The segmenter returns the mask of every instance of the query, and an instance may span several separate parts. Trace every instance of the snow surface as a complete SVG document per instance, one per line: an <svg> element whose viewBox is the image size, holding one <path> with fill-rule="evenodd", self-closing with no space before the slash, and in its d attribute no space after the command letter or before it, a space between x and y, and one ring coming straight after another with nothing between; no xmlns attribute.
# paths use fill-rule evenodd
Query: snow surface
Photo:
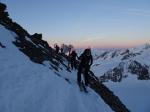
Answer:
<svg viewBox="0 0 150 112"><path fill-rule="evenodd" d="M0 41L4 46L5 44L6 48L1 48L0 46L0 112L111 112L111 110L97 94L89 88L88 87L89 94L81 92L80 91L76 83L76 70L71 73L66 71L67 70L62 70L62 71L58 73L62 76L58 77L53 70L49 69L47 66L48 62L44 62L45 66L31 62L28 57L27 57L16 48L12 43L12 42L16 36L17 35L12 32L8 30L7 30L2 26L0 26ZM63 78L69 78L69 79L71 83L69 83Z"/></svg>
<svg viewBox="0 0 150 112"><path fill-rule="evenodd" d="M121 82L117 82L117 83L109 81L110 82L105 82L104 84L112 90L115 94L119 96L120 100L132 111L130 112L150 112L150 80L137 80L137 76L129 73L128 74L127 69L126 67L124 74L125 75L129 76L128 77L123 79ZM121 55L120 54L126 49L115 50L117 49L111 50L100 50L94 49L93 52L94 59L94 64L91 69L98 77L101 76L109 70L115 68L121 62L127 63L131 60L135 60L139 62L143 65L148 65L146 66L150 67L150 47L149 49L145 49L145 45L141 46L140 46L133 48L131 48L129 49L131 53L141 53L141 54L126 60L120 60L124 57ZM96 57L107 51L109 51L109 53L107 55L106 59L102 58L98 58L98 60ZM111 54L116 51L118 55L116 57L112 58L111 59ZM150 69L149 70L150 72Z"/></svg>
<svg viewBox="0 0 150 112"><path fill-rule="evenodd" d="M130 53L141 53L141 54L134 57L128 58L130 59L122 60L122 59L124 55L120 55L125 51L125 49L121 49L117 50L119 49L107 50L95 49L91 50L93 51L92 53L94 57L94 63L91 69L93 72L94 70L95 75L99 77L100 76L101 76L105 73L111 69L112 69L118 66L120 62L125 62L123 63L129 64L127 63L131 60L135 60L139 62L143 65L147 65L149 68L150 71L150 47L149 49L145 49L145 46L139 46L135 48L130 48ZM108 52L108 54L104 57L106 58L103 58L99 57L100 55L104 53L104 52ZM112 55L115 51L117 55L113 58L112 59ZM99 58L97 58L98 56Z"/></svg>
<svg viewBox="0 0 150 112"><path fill-rule="evenodd" d="M76 83L76 71L72 71L72 73L66 71L64 67L62 71L56 73L54 70L49 69L49 62L45 61L44 66L40 64L36 64L30 61L29 58L19 51L12 43L16 34L6 29L2 26L0 26L0 42L7 47L5 48L0 48L0 112L110 112L112 111L96 93L89 88L88 89L89 93L87 94L80 91ZM103 84L107 85L114 92L132 112L150 112L150 81L138 81L134 75L127 74L131 76L126 78L126 79L119 83L109 82ZM115 50L110 50L108 56L105 60L100 58L94 61L94 65L92 66L92 70L98 77L104 73L108 70L113 68L121 62L121 57L120 55L114 58L110 58L111 54ZM150 50L148 49L143 50L144 47L137 47L130 50L134 52L138 52L143 51L142 55L131 58L138 61L143 64L150 66ZM95 50L93 54L96 56L105 52L107 50ZM64 78L69 79L70 83L65 80ZM120 53L123 52L119 50L116 52ZM55 74L61 74L59 76Z"/></svg>
<svg viewBox="0 0 150 112"><path fill-rule="evenodd" d="M119 83L109 82L110 83L105 83L114 93L118 95L122 102L124 102L124 103L131 111L132 112L150 112L150 82L149 80L141 81L136 79L136 77L130 74L131 76Z"/></svg>

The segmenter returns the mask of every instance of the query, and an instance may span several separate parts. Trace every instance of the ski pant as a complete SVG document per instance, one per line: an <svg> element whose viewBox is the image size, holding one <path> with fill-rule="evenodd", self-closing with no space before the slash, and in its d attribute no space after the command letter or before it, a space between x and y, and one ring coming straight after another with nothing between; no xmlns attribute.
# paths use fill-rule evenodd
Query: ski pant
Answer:
<svg viewBox="0 0 150 112"><path fill-rule="evenodd" d="M71 66L72 70L74 67L76 70L77 67L76 60L71 60Z"/></svg>
<svg viewBox="0 0 150 112"><path fill-rule="evenodd" d="M77 78L78 83L82 82L81 81L81 74L83 71L84 77L85 86L86 85L88 85L89 81L89 74L88 74L90 67L89 65L85 66L84 66L80 64L78 69Z"/></svg>

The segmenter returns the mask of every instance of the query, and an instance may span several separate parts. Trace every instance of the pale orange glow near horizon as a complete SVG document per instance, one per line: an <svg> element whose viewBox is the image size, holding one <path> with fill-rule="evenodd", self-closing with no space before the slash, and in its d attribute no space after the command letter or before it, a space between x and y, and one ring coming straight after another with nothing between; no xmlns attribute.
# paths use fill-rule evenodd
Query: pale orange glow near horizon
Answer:
<svg viewBox="0 0 150 112"><path fill-rule="evenodd" d="M117 40L113 39L115 40L110 39L112 40L107 40L103 39L100 41L101 40L96 40L92 41L92 39L88 39L88 41L83 41L71 43L67 42L67 43L64 42L64 44L67 44L67 45L71 44L76 48L89 48L87 47L96 48L129 48L138 46L148 43L150 43L150 38L149 40L139 39L126 39L122 38L122 40L120 37L120 40ZM63 44L63 42L56 41L58 42L52 41L48 41L49 44L52 48L55 43L57 43L60 47L62 43Z"/></svg>
<svg viewBox="0 0 150 112"><path fill-rule="evenodd" d="M43 33L43 39L48 41L49 44L52 48L56 42L59 45L63 44L63 43L67 45L71 44L75 46L75 48L85 48L89 47L94 48L127 48L142 45L146 43L150 43L150 0L91 0L66 0L68 1L60 0L45 0L44 2L41 0L33 1L35 0L23 0L24 2L19 1L14 3L14 0L1 0L8 5L8 12L10 12L12 18L16 21L27 29L30 34L39 33Z"/></svg>

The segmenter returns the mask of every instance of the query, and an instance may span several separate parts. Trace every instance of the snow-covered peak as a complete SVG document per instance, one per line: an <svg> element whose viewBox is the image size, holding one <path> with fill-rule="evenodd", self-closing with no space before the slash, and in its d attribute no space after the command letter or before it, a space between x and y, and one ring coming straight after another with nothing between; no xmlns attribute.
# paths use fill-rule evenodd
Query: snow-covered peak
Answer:
<svg viewBox="0 0 150 112"><path fill-rule="evenodd" d="M145 44L147 45L144 45L128 49L117 49L111 50L113 49L109 50L98 50L100 51L96 50L98 49L94 50L95 55L93 55L95 60L94 64L92 68L92 70L97 71L97 73L94 73L98 76L101 76L108 73L109 72L116 68L122 63L124 63L124 73L122 73L126 75L126 72L130 71L128 70L128 66L133 62L137 62L138 63L142 65L140 66L144 66L147 67L148 71L150 71L150 62L147 60L150 60L150 49L149 44Z"/></svg>
<svg viewBox="0 0 150 112"><path fill-rule="evenodd" d="M150 94L149 87L150 82L140 82L134 79L135 83L131 81L130 77L126 78L129 79L116 84L112 83L107 83L108 86L116 92L114 93L108 88L103 84L99 82L98 78L93 75L93 77L90 76L90 87L87 87L88 93L81 92L77 84L76 80L77 70L69 71L67 65L68 63L65 56L59 55L54 52L54 51L41 37L37 39L34 35L29 35L21 26L14 22L8 17L8 13L4 11L6 7L0 13L5 14L2 16L6 18L0 18L0 37L0 101L0 111L5 112L69 112L95 112L99 111L106 112L110 112L113 110L119 112L126 112L130 111L125 107L127 106L133 112L139 112L144 111L148 112L149 108L149 97L146 97ZM104 73L108 70L107 74L119 74L124 72L124 68L127 68L129 64L130 73L136 73L140 75L142 73L147 75L147 69L150 63L147 61L149 53L148 51L143 51L139 53L141 51L141 47L137 49L124 50L120 49L102 50L91 50L95 52L93 52L95 61L92 67L93 72L99 76L98 74ZM0 3L0 7L5 5ZM148 50L150 47L144 47ZM135 96L134 91L137 91L136 95ZM118 98L115 94L119 95ZM122 99L125 105L121 101ZM119 98L121 95L121 100Z"/></svg>
<svg viewBox="0 0 150 112"><path fill-rule="evenodd" d="M146 45L138 46L133 48L121 49L92 49L92 53L95 59L105 59L103 60L107 59L116 58L120 58L124 60L125 58L129 59L133 57L135 57L139 55L142 55L144 51L145 52L148 52L150 48L150 45L148 44L144 44Z"/></svg>

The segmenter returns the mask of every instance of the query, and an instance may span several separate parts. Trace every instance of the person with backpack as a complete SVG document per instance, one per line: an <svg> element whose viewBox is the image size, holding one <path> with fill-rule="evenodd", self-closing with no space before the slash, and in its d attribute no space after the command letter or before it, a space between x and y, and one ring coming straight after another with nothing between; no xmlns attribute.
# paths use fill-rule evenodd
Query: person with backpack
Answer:
<svg viewBox="0 0 150 112"><path fill-rule="evenodd" d="M54 44L55 51L58 55L60 49L58 45L56 44Z"/></svg>
<svg viewBox="0 0 150 112"><path fill-rule="evenodd" d="M78 58L77 54L75 50L73 50L70 55L71 66L72 70L75 69L77 69L77 62L76 58Z"/></svg>
<svg viewBox="0 0 150 112"><path fill-rule="evenodd" d="M81 73L85 74L84 75L84 81L86 86L88 86L89 80L89 74L88 73L92 64L93 64L93 58L91 53L91 49L89 47L87 50L86 48L79 58L80 61L77 74L77 81L79 85L81 82Z"/></svg>

